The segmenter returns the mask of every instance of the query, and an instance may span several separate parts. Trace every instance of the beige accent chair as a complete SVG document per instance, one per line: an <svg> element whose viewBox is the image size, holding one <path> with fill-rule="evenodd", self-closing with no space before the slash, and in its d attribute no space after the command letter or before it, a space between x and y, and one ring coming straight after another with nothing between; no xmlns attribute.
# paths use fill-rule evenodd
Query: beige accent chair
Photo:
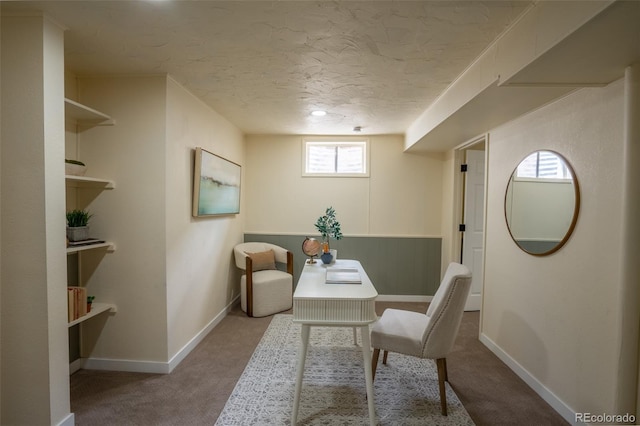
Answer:
<svg viewBox="0 0 640 426"><path fill-rule="evenodd" d="M380 350L384 350L383 364L387 364L387 356L389 351L422 358L435 359L437 366L441 408L442 415L447 415L445 384L448 380L446 362L446 357L452 348L460 325L466 300L470 291L471 281L471 274L468 268L458 263L451 263L448 267L444 277L425 314L397 309L386 309L380 319L373 325L371 333L371 343L374 349L372 363L373 377L375 377Z"/></svg>
<svg viewBox="0 0 640 426"><path fill-rule="evenodd" d="M263 317L287 310L292 308L293 284L293 254L285 249L274 244L258 242L248 242L235 245L234 252L236 266L244 272L241 278L241 308L250 317ZM286 272L277 269L276 263L286 264Z"/></svg>

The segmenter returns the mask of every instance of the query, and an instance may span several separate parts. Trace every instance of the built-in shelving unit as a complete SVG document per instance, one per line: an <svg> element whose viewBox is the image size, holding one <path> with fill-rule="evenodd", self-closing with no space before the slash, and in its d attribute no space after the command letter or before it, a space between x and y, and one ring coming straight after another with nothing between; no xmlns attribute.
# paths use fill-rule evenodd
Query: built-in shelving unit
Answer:
<svg viewBox="0 0 640 426"><path fill-rule="evenodd" d="M115 123L113 119L109 116L92 108L88 107L70 99L65 98L65 116L66 120L73 121L80 125L86 126L107 125L114 125Z"/></svg>
<svg viewBox="0 0 640 426"><path fill-rule="evenodd" d="M75 320L68 323L68 328L81 323L100 314L107 312L116 312L117 308L115 304L101 303L92 303L91 311L85 315Z"/></svg>
<svg viewBox="0 0 640 426"><path fill-rule="evenodd" d="M111 117L101 112L70 99L65 99L65 120L76 125L76 133L80 132L84 129L95 126L115 125L115 122ZM85 189L110 190L115 188L115 182L112 180L87 176L66 175L65 179L67 190L72 189ZM78 275L82 264L81 253L88 251L101 249L110 252L115 251L115 245L111 242L99 242L99 243L68 247L66 248L67 255L78 255ZM89 313L79 318L68 323L69 328L79 324L96 316L108 312L114 313L118 310L115 304L94 302Z"/></svg>
<svg viewBox="0 0 640 426"><path fill-rule="evenodd" d="M115 189L115 182L111 180L90 177L71 175L67 175L65 176L67 187L92 187L106 189Z"/></svg>
<svg viewBox="0 0 640 426"><path fill-rule="evenodd" d="M67 254L71 254L83 251L97 249L101 248L105 248L109 251L115 251L115 247L113 243L109 242L102 243L98 243L89 245L72 247L67 247Z"/></svg>

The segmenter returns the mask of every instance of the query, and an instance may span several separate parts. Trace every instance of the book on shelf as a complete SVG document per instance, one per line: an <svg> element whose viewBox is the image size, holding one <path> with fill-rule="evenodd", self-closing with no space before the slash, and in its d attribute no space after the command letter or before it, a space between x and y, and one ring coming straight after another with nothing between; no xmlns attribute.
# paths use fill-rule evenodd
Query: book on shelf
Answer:
<svg viewBox="0 0 640 426"><path fill-rule="evenodd" d="M70 286L68 289L68 322L73 321L87 314L87 289L83 287L74 286Z"/></svg>
<svg viewBox="0 0 640 426"><path fill-rule="evenodd" d="M326 283L333 284L361 284L361 277L358 269L354 268L343 268L331 267L327 268L326 275Z"/></svg>

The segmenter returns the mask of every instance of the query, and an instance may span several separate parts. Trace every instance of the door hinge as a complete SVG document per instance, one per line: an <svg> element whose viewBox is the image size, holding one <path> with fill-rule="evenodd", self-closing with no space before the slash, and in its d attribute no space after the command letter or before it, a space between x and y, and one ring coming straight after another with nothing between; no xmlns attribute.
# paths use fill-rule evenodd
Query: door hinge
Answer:
<svg viewBox="0 0 640 426"><path fill-rule="evenodd" d="M459 224L459 232L465 232L466 226L465 224Z"/></svg>
<svg viewBox="0 0 640 426"><path fill-rule="evenodd" d="M467 172L467 164L461 164L461 172Z"/></svg>

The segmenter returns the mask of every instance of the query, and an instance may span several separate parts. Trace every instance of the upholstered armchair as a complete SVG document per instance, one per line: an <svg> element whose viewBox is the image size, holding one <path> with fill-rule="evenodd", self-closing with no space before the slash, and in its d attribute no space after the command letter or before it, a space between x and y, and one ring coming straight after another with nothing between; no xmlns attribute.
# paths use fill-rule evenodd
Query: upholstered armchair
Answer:
<svg viewBox="0 0 640 426"><path fill-rule="evenodd" d="M285 249L274 244L258 242L248 242L235 245L234 252L236 266L244 272L241 278L241 308L250 317L263 317L287 310L292 307L293 285L293 254ZM276 263L286 264L286 272L277 269Z"/></svg>
<svg viewBox="0 0 640 426"><path fill-rule="evenodd" d="M375 377L380 350L384 350L383 364L387 363L388 352L394 352L421 358L436 359L442 416L447 414L447 409L445 387L445 381L448 381L446 361L446 357L452 348L460 325L466 300L470 290L472 275L466 266L456 263L451 263L446 270L445 275L425 314L397 309L386 309L380 319L373 325L371 333L371 343L374 349L372 363L373 377Z"/></svg>

